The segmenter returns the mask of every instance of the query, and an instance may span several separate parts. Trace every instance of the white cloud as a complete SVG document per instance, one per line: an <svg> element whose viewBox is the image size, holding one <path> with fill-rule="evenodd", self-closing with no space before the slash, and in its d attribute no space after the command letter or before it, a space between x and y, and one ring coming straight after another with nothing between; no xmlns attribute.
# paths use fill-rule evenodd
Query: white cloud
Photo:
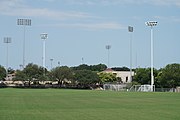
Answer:
<svg viewBox="0 0 180 120"><path fill-rule="evenodd" d="M69 11L63 11L53 10L46 8L33 8L29 6L26 5L24 0L0 0L0 14L2 15L24 17L39 17L48 19L63 20L76 20L78 19L80 23L67 24L62 24L46 25L44 26L53 27L60 27L69 28L73 28L78 29L76 28L92 30L109 29L122 29L126 28L121 25L121 24L113 22L109 22L97 23L95 22L97 19L98 21L100 20L98 16L93 16L83 12ZM82 23L80 22L90 21L94 21L94 22L95 23ZM95 4L92 2L97 1L95 0L91 2L87 0L87 4ZM57 0L45 0L43 1L50 2L54 2Z"/></svg>
<svg viewBox="0 0 180 120"><path fill-rule="evenodd" d="M180 20L180 17L174 16L155 16L155 18L161 20L171 22L178 22L179 24Z"/></svg>
<svg viewBox="0 0 180 120"><path fill-rule="evenodd" d="M124 27L120 24L116 23L112 23L108 22L109 23L96 23L82 24L74 24L71 26L85 29L97 30L98 28L99 30L102 29L115 29L113 30L122 29L126 28Z"/></svg>
<svg viewBox="0 0 180 120"><path fill-rule="evenodd" d="M75 12L73 11L67 12L51 10L44 8L19 8L21 9L10 10L2 12L1 13L1 14L6 15L13 16L34 17L41 17L51 19L61 20L68 19L73 19L71 18L75 19L88 18L94 17L92 16L91 16L85 13L81 12Z"/></svg>
<svg viewBox="0 0 180 120"><path fill-rule="evenodd" d="M162 5L169 6L173 5L174 6L180 6L180 0L152 0L150 1L154 3L152 4L158 5Z"/></svg>
<svg viewBox="0 0 180 120"><path fill-rule="evenodd" d="M88 18L92 18L96 16L92 16L86 13L73 11L63 11L51 10L47 8L33 8L29 6L25 5L25 3L23 3L23 0L0 0L0 14L3 15L14 16L31 17L43 17L51 19L61 20L66 19L75 19ZM49 0L51 1L53 0Z"/></svg>
<svg viewBox="0 0 180 120"><path fill-rule="evenodd" d="M73 11L63 11L53 10L46 8L35 8L26 5L27 0L0 0L0 14L3 15L15 16L36 17L44 17L54 19L61 19L59 20L66 19L72 19L91 18L95 18L95 16L90 15L86 13ZM110 5L129 4L144 4L163 5L173 5L180 6L180 0L61 0L61 2L70 4L80 4L85 5L83 4L92 5L98 4L103 5ZM56 0L45 0L43 1L50 2L54 2L54 4L58 1Z"/></svg>
<svg viewBox="0 0 180 120"><path fill-rule="evenodd" d="M77 29L78 27L78 29L93 30L103 30L101 29L106 30L115 30L126 29L127 27L122 25L118 23L112 22L106 22L102 23L82 23L66 24L58 24L48 25L44 25L42 26L49 27L54 27L69 28L73 28Z"/></svg>
<svg viewBox="0 0 180 120"><path fill-rule="evenodd" d="M173 5L174 6L179 6L180 8L180 0L63 0L66 2L72 4L87 5L99 5L97 4L102 5L117 5L132 4L147 4L156 5L169 6Z"/></svg>
<svg viewBox="0 0 180 120"><path fill-rule="evenodd" d="M0 11L1 13L5 11L7 11L13 8L22 7L23 3L22 5L22 0L0 0Z"/></svg>

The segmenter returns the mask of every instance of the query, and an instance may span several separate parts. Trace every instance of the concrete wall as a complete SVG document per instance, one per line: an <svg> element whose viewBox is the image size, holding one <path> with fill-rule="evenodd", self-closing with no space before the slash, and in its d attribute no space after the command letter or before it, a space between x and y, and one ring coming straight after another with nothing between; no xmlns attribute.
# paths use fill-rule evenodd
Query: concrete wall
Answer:
<svg viewBox="0 0 180 120"><path fill-rule="evenodd" d="M113 71L108 70L110 71L105 71L103 72L116 74L116 77L120 77L123 83L131 83L132 81L130 79L130 71L115 71L111 70ZM132 71L132 76L134 76L134 71Z"/></svg>

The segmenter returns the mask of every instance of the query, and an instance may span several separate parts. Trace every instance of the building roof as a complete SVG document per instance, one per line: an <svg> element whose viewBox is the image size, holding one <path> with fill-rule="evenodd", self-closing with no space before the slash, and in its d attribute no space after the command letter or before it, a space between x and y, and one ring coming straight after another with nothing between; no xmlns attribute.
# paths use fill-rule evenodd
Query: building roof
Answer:
<svg viewBox="0 0 180 120"><path fill-rule="evenodd" d="M105 69L107 70L103 70L106 72L113 72L114 70L110 68Z"/></svg>

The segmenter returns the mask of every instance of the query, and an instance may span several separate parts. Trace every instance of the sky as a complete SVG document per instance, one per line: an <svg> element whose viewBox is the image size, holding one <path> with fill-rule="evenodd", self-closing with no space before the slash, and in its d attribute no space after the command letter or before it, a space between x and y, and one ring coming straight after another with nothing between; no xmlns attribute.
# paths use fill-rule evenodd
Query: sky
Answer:
<svg viewBox="0 0 180 120"><path fill-rule="evenodd" d="M144 22L151 21L156 21L158 22L157 26L153 27L154 43L154 67L158 69L164 67L168 64L175 63L180 63L180 0L0 0L0 36L1 40L0 45L0 65L6 66L7 62L7 45L3 42L5 37L11 37L12 41L8 46L8 67L15 69L19 69L21 64L23 64L23 43L24 27L17 24L17 19L31 19L33 25L25 27L25 64L32 63L42 66L43 42L40 37L40 33L48 33L48 38L46 41L46 67L50 69L59 65L58 63L63 66L76 66L83 64L93 65L102 63L108 65L108 50L106 49L106 45L110 45L109 54L109 67L121 67L123 66L130 67L130 40L132 40L132 64L133 68L140 67L150 67L150 27L146 26ZM133 33L128 33L128 26L132 26L134 29ZM54 59L51 63L50 59Z"/></svg>

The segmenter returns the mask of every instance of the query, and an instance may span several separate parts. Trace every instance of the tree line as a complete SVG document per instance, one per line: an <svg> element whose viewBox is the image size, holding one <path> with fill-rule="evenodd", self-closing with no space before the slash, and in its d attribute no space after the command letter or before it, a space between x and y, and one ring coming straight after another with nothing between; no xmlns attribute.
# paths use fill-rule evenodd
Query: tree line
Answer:
<svg viewBox="0 0 180 120"><path fill-rule="evenodd" d="M154 69L154 83L156 87L161 88L174 88L178 86L180 86L180 64L175 63L173 64L169 64L165 67L158 70L156 69ZM137 68L135 71L136 76L135 74L134 79L134 81L133 79L134 84L150 84L151 74L151 69L149 68Z"/></svg>
<svg viewBox="0 0 180 120"><path fill-rule="evenodd" d="M103 71L108 67L104 64L93 65L89 65L83 64L75 67L61 66L57 67L50 70L45 69L42 67L32 63L30 63L22 70L15 70L9 69L8 72L11 73L15 72L15 78L13 78L13 81L20 81L24 82L25 85L30 87L33 85L39 85L40 82L51 81L50 83L46 82L51 86L52 82L56 82L56 87L61 87L59 88L65 87L86 88L101 86L105 83L122 83L121 78L117 78L115 74L102 72ZM180 86L180 64L175 63L173 64L169 64L165 67L158 70L154 68L155 85L156 87L163 88L172 88L178 86ZM132 70L136 72L135 73L131 85L142 84L150 84L151 74L151 69L149 68L137 68ZM5 80L6 75L6 71L4 67L0 66L0 80ZM117 68L112 68L112 70L129 71L129 68L125 67L115 67Z"/></svg>

